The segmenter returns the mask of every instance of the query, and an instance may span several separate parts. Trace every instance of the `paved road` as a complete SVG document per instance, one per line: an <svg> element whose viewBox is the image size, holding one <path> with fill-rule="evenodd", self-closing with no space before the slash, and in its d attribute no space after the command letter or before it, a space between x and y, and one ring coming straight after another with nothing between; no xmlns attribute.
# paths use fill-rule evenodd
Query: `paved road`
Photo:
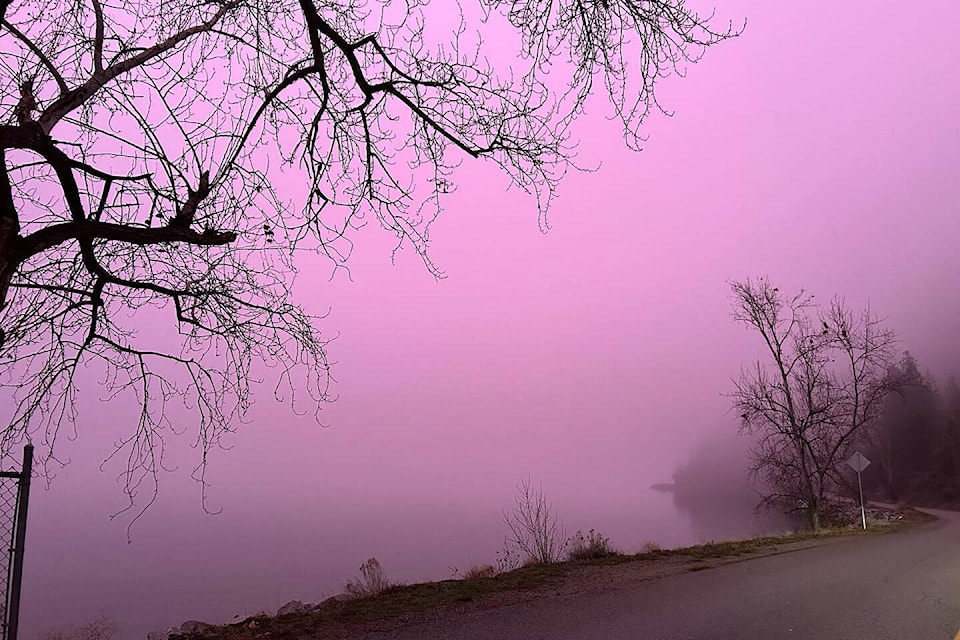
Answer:
<svg viewBox="0 0 960 640"><path fill-rule="evenodd" d="M599 594L553 597L502 608L476 612L399 631L364 636L370 640L762 640L954 640L960 628L960 513L933 511L942 519L896 534L843 540L829 545L724 565L710 570L677 575Z"/></svg>

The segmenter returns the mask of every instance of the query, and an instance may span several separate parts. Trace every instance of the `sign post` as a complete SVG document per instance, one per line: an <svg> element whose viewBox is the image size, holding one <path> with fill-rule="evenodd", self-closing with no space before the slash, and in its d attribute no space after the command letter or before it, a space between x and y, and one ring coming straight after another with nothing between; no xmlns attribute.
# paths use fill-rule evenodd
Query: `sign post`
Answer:
<svg viewBox="0 0 960 640"><path fill-rule="evenodd" d="M847 464L857 471L860 502L863 530L867 529L866 528L865 512L862 488L861 472L869 466L870 461L857 450L847 461Z"/></svg>
<svg viewBox="0 0 960 640"><path fill-rule="evenodd" d="M0 601L0 640L18 640L19 610L24 552L25 531L34 448L32 444L27 444L24 448L22 469L18 472L10 471L0 471L0 503L9 511L0 513L0 539L6 536L7 557L0 560L0 590L4 590Z"/></svg>

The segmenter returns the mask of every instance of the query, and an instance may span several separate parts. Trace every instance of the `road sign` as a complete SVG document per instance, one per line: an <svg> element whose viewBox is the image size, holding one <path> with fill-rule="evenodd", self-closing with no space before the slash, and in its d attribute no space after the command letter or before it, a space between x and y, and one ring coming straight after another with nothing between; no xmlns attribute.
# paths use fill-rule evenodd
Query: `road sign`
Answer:
<svg viewBox="0 0 960 640"><path fill-rule="evenodd" d="M866 469L871 463L864 455L859 452L855 452L847 461L847 464L859 473Z"/></svg>
<svg viewBox="0 0 960 640"><path fill-rule="evenodd" d="M857 472L862 522L863 529L866 529L865 511L863 497L861 476L861 472L869 466L870 462L865 456L857 451L845 462Z"/></svg>

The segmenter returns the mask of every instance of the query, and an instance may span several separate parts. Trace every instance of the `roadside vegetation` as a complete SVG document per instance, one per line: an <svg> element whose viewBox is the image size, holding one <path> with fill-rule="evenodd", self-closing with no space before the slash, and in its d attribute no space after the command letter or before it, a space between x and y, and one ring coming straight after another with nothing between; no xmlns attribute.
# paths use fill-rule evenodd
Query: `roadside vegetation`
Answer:
<svg viewBox="0 0 960 640"><path fill-rule="evenodd" d="M579 529L567 542L567 559L571 561L594 560L612 556L622 555L611 546L609 539L591 528L585 536Z"/></svg>
<svg viewBox="0 0 960 640"><path fill-rule="evenodd" d="M883 534L909 524L926 521L933 517L905 507L894 510L872 507L869 512L868 529L864 532L858 523L804 532L705 543L676 549L663 549L654 542L644 542L638 553L623 553L614 548L607 537L595 530L578 531L558 545L564 556L553 555L548 561L540 561L531 554L521 561L515 550L511 552L518 566L484 564L472 566L462 572L454 569L454 579L408 585L390 584L375 557L363 564L358 578L348 582L344 593L280 616L256 615L229 624L171 636L177 640L244 640L256 638L284 639L342 637L346 633L385 630L475 608L486 608L562 593L576 593L617 581L647 580L683 572L706 570L732 561L814 546L836 537ZM518 506L528 498L542 517L526 521L540 527L527 535L560 530L560 524L540 489L527 482L520 485ZM507 536L507 548L516 537Z"/></svg>
<svg viewBox="0 0 960 640"><path fill-rule="evenodd" d="M354 599L358 599L377 596L394 586L388 581L381 565L376 558L372 557L365 562L359 569L361 575L356 579L346 582L344 594L348 597Z"/></svg>

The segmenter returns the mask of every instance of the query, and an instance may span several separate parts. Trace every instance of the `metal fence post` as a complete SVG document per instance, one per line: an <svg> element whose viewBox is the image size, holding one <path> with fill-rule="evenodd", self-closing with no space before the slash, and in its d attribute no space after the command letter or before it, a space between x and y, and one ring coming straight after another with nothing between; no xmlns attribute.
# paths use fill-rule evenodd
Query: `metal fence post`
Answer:
<svg viewBox="0 0 960 640"><path fill-rule="evenodd" d="M22 467L18 487L15 525L14 552L9 598L8 622L6 640L17 640L22 571L23 564L26 521L29 498L29 489L32 472L33 452L34 448L32 444L27 444L24 449Z"/></svg>

